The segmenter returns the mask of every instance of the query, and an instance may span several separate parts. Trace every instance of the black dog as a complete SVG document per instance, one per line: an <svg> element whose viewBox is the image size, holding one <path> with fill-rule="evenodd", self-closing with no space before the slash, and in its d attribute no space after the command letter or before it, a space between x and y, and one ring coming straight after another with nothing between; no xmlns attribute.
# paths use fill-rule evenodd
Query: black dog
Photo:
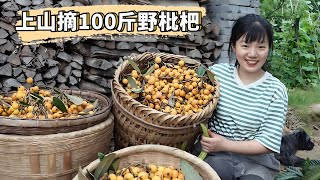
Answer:
<svg viewBox="0 0 320 180"><path fill-rule="evenodd" d="M304 165L305 159L299 157L295 155L298 150L307 150L309 151L313 149L314 145L307 133L302 129L298 129L294 131L293 132L283 136L281 145L280 154L275 153L275 157L279 160L281 164L288 166L295 166L300 167Z"/></svg>

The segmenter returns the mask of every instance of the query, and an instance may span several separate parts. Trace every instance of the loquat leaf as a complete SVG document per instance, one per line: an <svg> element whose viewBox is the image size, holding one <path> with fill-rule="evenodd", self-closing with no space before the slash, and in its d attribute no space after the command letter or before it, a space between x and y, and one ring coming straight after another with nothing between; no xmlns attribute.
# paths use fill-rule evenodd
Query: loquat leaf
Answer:
<svg viewBox="0 0 320 180"><path fill-rule="evenodd" d="M197 71L197 75L201 77L202 75L203 77L206 71L206 67L202 64L198 67Z"/></svg>
<svg viewBox="0 0 320 180"><path fill-rule="evenodd" d="M132 88L137 89L138 89L138 87L135 80L134 80L132 76L128 76L127 78L129 83Z"/></svg>
<svg viewBox="0 0 320 180"><path fill-rule="evenodd" d="M83 170L81 167L82 166L79 166L78 173L78 179L81 180L90 180L84 175Z"/></svg>
<svg viewBox="0 0 320 180"><path fill-rule="evenodd" d="M83 101L84 100L80 97L72 95L66 94L63 95L67 95L66 96L70 101L76 105L81 105Z"/></svg>
<svg viewBox="0 0 320 180"><path fill-rule="evenodd" d="M181 60L188 64L191 64L194 65L199 63L195 60L188 58L182 58L179 60Z"/></svg>
<svg viewBox="0 0 320 180"><path fill-rule="evenodd" d="M66 106L64 104L59 98L55 97L53 97L53 103L57 108L63 112L67 112Z"/></svg>
<svg viewBox="0 0 320 180"><path fill-rule="evenodd" d="M211 71L207 69L206 72L209 78L212 83L213 86L215 82L215 80L213 72L211 72Z"/></svg>
<svg viewBox="0 0 320 180"><path fill-rule="evenodd" d="M101 175L102 177L104 173L107 172L114 159L116 154L115 153L111 153L107 155L103 158L103 159L98 165L94 172L94 178L96 179L100 179Z"/></svg>
<svg viewBox="0 0 320 180"><path fill-rule="evenodd" d="M141 71L136 63L137 62L135 62L131 59L129 58L128 60L131 65L137 72L141 74Z"/></svg>

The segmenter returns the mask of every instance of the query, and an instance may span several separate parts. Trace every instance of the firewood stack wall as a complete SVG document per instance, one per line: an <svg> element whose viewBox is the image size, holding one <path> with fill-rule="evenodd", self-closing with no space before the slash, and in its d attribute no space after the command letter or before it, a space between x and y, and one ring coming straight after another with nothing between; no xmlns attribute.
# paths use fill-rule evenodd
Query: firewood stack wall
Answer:
<svg viewBox="0 0 320 180"><path fill-rule="evenodd" d="M3 92L14 90L21 85L28 86L26 82L27 77L33 77L35 84L41 87L51 87L83 89L98 91L106 94L110 93L110 85L114 72L118 65L123 62L123 57L133 53L154 52L162 52L176 54L185 55L198 60L208 66L212 64L219 57L224 43L216 40L220 31L220 27L216 24L205 17L202 22L203 30L181 37L142 36L105 36L93 37L85 39L78 37L65 42L49 43L30 45L22 45L15 29L15 25L18 20L17 13L20 10L26 10L53 7L80 6L118 4L119 2L115 0L64 0L60 1L46 0L0 0L0 7L1 11L0 18L0 90ZM135 3L140 2L135 0Z"/></svg>

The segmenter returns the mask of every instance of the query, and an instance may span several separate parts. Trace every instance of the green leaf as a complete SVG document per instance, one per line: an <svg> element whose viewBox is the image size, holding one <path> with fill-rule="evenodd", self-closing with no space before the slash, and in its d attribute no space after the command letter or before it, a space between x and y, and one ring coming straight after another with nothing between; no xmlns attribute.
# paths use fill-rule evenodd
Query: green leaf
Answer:
<svg viewBox="0 0 320 180"><path fill-rule="evenodd" d="M138 66L133 60L129 58L128 60L131 65L137 72L141 74L141 72Z"/></svg>
<svg viewBox="0 0 320 180"><path fill-rule="evenodd" d="M97 108L99 104L98 99L96 99L93 103L93 109L96 109Z"/></svg>
<svg viewBox="0 0 320 180"><path fill-rule="evenodd" d="M145 76L149 75L154 72L154 69L155 71L153 64L147 71L144 75Z"/></svg>
<svg viewBox="0 0 320 180"><path fill-rule="evenodd" d="M84 100L80 97L72 95L66 94L65 94L70 101L76 105L81 105L83 101Z"/></svg>
<svg viewBox="0 0 320 180"><path fill-rule="evenodd" d="M63 112L67 112L66 106L64 104L59 98L55 97L53 97L53 103L57 108Z"/></svg>
<svg viewBox="0 0 320 180"><path fill-rule="evenodd" d="M303 180L319 180L320 178L320 166L315 166L310 170L303 176Z"/></svg>
<svg viewBox="0 0 320 180"><path fill-rule="evenodd" d="M187 146L187 141L186 141L184 142L183 142L180 148L181 150L185 151Z"/></svg>
<svg viewBox="0 0 320 180"><path fill-rule="evenodd" d="M40 102L44 102L42 101L44 100L42 96L41 96L37 93L30 93L31 97L36 100L37 98Z"/></svg>
<svg viewBox="0 0 320 180"><path fill-rule="evenodd" d="M115 153L111 153L107 155L103 158L102 162L101 160L100 162L95 170L94 174L94 178L96 179L100 179L101 175L102 177L104 173L107 172L114 159L116 154Z"/></svg>
<svg viewBox="0 0 320 180"><path fill-rule="evenodd" d="M118 159L114 161L111 166L112 170L116 171L115 172L119 169L120 159Z"/></svg>
<svg viewBox="0 0 320 180"><path fill-rule="evenodd" d="M182 159L180 161L180 167L182 171L185 176L185 180L203 180L203 178L199 175L198 171L193 168L186 160Z"/></svg>
<svg viewBox="0 0 320 180"><path fill-rule="evenodd" d="M89 180L84 174L82 169L80 165L79 167L78 174L78 180Z"/></svg>
<svg viewBox="0 0 320 180"><path fill-rule="evenodd" d="M300 170L299 168L291 166L288 166L287 168L287 172L295 173L297 176L302 177L303 175L303 174Z"/></svg>
<svg viewBox="0 0 320 180"><path fill-rule="evenodd" d="M101 160L99 161L103 160L103 159L105 156L106 155L100 152L98 152L98 158Z"/></svg>
<svg viewBox="0 0 320 180"><path fill-rule="evenodd" d="M173 92L168 100L168 105L173 108L175 107L175 100L174 96L175 98L174 94Z"/></svg>
<svg viewBox="0 0 320 180"><path fill-rule="evenodd" d="M207 74L209 78L212 83L213 86L215 84L215 80L213 72L212 72L208 69L206 69Z"/></svg>
<svg viewBox="0 0 320 180"><path fill-rule="evenodd" d="M200 76L204 76L204 75L206 71L206 67L202 64L198 67L197 71L197 75Z"/></svg>
<svg viewBox="0 0 320 180"><path fill-rule="evenodd" d="M209 137L208 130L206 126L207 125L205 125L202 123L200 123L203 134L205 137Z"/></svg>
<svg viewBox="0 0 320 180"><path fill-rule="evenodd" d="M140 88L135 89L137 88L132 88L131 91L135 93L139 93L143 91L143 90L144 89Z"/></svg>
<svg viewBox="0 0 320 180"><path fill-rule="evenodd" d="M320 165L320 160L310 160L310 165L314 166L319 165Z"/></svg>
<svg viewBox="0 0 320 180"><path fill-rule="evenodd" d="M127 79L128 77L128 81L131 87L135 89L138 89L138 87L135 80L134 80L132 76L128 76Z"/></svg>
<svg viewBox="0 0 320 180"><path fill-rule="evenodd" d="M20 104L24 106L29 106L29 104L28 103L23 101L19 101L19 105Z"/></svg>
<svg viewBox="0 0 320 180"><path fill-rule="evenodd" d="M62 94L62 92L60 91L61 90L55 87L52 89L58 94Z"/></svg>
<svg viewBox="0 0 320 180"><path fill-rule="evenodd" d="M276 176L275 179L276 180L297 180L302 179L296 175L296 174L288 172L284 172L286 173L281 173Z"/></svg>
<svg viewBox="0 0 320 180"><path fill-rule="evenodd" d="M91 180L97 180L93 177L95 176L93 175L91 171L90 173L88 169L86 169L87 173Z"/></svg>
<svg viewBox="0 0 320 180"><path fill-rule="evenodd" d="M9 108L12 106L3 100L1 99L0 98L0 103L3 105L7 106Z"/></svg>
<svg viewBox="0 0 320 180"><path fill-rule="evenodd" d="M181 58L180 60L184 61L185 63L194 65L200 63L195 60L188 58Z"/></svg>

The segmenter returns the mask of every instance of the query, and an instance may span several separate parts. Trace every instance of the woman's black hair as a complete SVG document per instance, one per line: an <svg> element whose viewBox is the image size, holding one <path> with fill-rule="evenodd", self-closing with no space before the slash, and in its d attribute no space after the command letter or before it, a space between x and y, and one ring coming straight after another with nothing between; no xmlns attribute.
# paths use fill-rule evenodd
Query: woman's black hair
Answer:
<svg viewBox="0 0 320 180"><path fill-rule="evenodd" d="M232 47L235 47L236 43L237 40L244 35L245 35L245 42L248 43L256 41L263 42L267 38L269 42L269 51L272 52L273 46L273 39L274 41L272 26L267 20L258 15L254 14L248 14L236 20L232 28L229 44L228 52L229 54L229 58L231 57L232 49ZM267 70L265 66L268 65L265 63L264 67L263 65L263 70ZM237 60L236 61L236 66L240 65L239 64Z"/></svg>

